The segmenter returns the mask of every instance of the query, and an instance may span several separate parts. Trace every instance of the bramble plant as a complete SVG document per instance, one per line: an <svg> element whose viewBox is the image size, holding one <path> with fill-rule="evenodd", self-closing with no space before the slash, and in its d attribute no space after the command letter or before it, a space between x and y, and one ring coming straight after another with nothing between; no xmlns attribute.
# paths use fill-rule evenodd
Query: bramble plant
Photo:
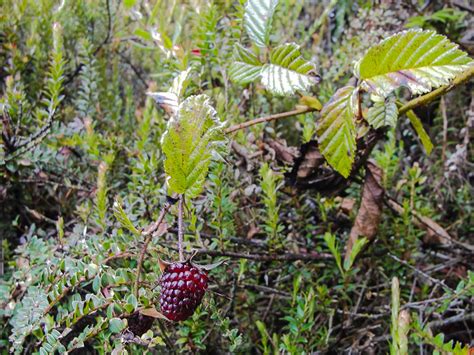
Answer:
<svg viewBox="0 0 474 355"><path fill-rule="evenodd" d="M0 284L0 350L15 353L130 353L163 352L296 353L366 351L405 354L424 347L439 353L466 354L468 346L457 339L449 325L472 322L472 312L465 309L473 299L472 247L467 241L470 211L467 172L460 167L468 155L468 132L455 154L450 152L446 99L466 105L467 100L445 94L474 78L474 60L458 46L457 39L437 33L440 23L449 23L458 37L463 27L453 25L454 18L464 21L463 12L446 9L407 20L410 30L391 25L379 42L364 43L363 33L349 40L362 56L344 47L345 59L332 56L349 18L357 19L350 1L331 1L311 9L303 3L274 0L241 0L221 3L130 0L113 2L7 0L0 8L11 15L0 20L1 100L0 186L2 255L8 261L5 281ZM441 165L428 172L422 159L437 159L438 148L419 108L440 101L443 141ZM323 72L340 61L353 62L352 72L337 78ZM454 180L462 187L448 186L447 208L429 194ZM419 140L427 154L420 155L412 139ZM442 182L433 186L437 168ZM428 259L435 266L421 270ZM446 281L431 276L441 272ZM283 120L298 115L298 121ZM451 171L461 172L451 180Z"/></svg>

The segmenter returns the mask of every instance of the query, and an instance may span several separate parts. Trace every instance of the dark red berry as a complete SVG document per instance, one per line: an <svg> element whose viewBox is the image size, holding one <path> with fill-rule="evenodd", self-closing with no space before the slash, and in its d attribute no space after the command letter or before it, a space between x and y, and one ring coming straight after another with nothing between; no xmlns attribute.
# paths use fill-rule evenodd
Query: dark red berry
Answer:
<svg viewBox="0 0 474 355"><path fill-rule="evenodd" d="M173 321L181 321L189 318L200 304L208 285L208 278L206 273L194 266L189 262L178 262L168 265L165 269L160 280L161 291L160 300L161 313L169 319Z"/></svg>

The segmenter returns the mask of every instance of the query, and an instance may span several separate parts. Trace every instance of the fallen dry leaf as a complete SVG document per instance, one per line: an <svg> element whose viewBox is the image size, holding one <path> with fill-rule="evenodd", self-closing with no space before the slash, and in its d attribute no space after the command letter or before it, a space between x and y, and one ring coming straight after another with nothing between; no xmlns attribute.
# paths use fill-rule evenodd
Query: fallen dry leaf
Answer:
<svg viewBox="0 0 474 355"><path fill-rule="evenodd" d="M356 202L355 199L351 198L342 198L340 206L341 211L347 215L350 215L354 208Z"/></svg>
<svg viewBox="0 0 474 355"><path fill-rule="evenodd" d="M379 224L381 219L384 193L384 190L381 184L383 173L382 169L369 160L366 169L365 182L363 187L361 204L358 212L347 243L345 257L348 258L351 253L353 246L359 237L365 237L368 241L373 240L377 232Z"/></svg>
<svg viewBox="0 0 474 355"><path fill-rule="evenodd" d="M266 144L272 149L274 150L276 159L284 163L289 164L293 164L295 159L299 156L299 150L295 147L289 147L284 140L266 140Z"/></svg>
<svg viewBox="0 0 474 355"><path fill-rule="evenodd" d="M304 153L303 159L300 163L298 167L297 174L296 174L298 179L303 179L308 177L313 174L315 170L325 162L325 159L319 151L316 143L315 142L312 144L313 141L306 143L306 150Z"/></svg>

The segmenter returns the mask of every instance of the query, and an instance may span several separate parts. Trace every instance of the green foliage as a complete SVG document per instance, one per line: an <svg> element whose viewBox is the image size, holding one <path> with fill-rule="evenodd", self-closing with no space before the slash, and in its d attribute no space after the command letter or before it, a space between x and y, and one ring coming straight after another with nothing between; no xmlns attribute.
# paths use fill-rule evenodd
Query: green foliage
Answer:
<svg viewBox="0 0 474 355"><path fill-rule="evenodd" d="M131 221L122 207L122 200L119 198L117 198L114 203L113 206L113 212L115 217L122 227L126 229L132 233L136 236L140 236L141 234L140 232L134 225Z"/></svg>
<svg viewBox="0 0 474 355"><path fill-rule="evenodd" d="M243 47L237 43L235 46L233 60L229 68L229 75L231 80L238 84L244 85L252 82L259 78L261 74L262 69L262 65L256 55L250 50Z"/></svg>
<svg viewBox="0 0 474 355"><path fill-rule="evenodd" d="M44 316L44 313L49 305L46 293L40 288L31 286L28 290L27 294L23 298L21 303L16 306L13 317L11 318L10 323L12 326L12 332L10 339L12 346L11 351L17 353L21 353L23 349L23 343L28 335L34 331L38 331L40 323Z"/></svg>
<svg viewBox="0 0 474 355"><path fill-rule="evenodd" d="M256 46L261 47L268 47L273 15L278 4L278 0L248 0L245 7L244 24L246 30L249 36Z"/></svg>
<svg viewBox="0 0 474 355"><path fill-rule="evenodd" d="M169 178L167 182L170 194L175 193L184 194L190 198L197 196L202 190L212 156L221 138L223 125L216 116L216 112L210 104L210 99L204 95L189 97L179 105L177 115L169 121L167 129L162 138L162 149L166 157L164 164L165 170Z"/></svg>
<svg viewBox="0 0 474 355"><path fill-rule="evenodd" d="M120 4L110 1L3 0L0 12L0 62L0 229L2 253L0 293L0 352L35 353L228 353L303 354L362 350L366 338L357 337L367 327L375 353L388 353L389 326L396 320L397 335L391 340L399 352L415 353L419 349L452 352L465 346L444 340L455 335L447 329L444 339L427 326L468 309L473 293L473 273L463 276L469 249L470 219L467 148L463 135L470 92L462 86L443 98L444 107L431 102L429 121L420 112L420 119L436 144L428 160L414 148L408 120L398 119L396 112L407 97L398 87L386 97L363 91L372 78L348 81L351 63L376 42L403 28L412 9L375 4L355 8L350 1L325 1L314 6L292 1L182 2L168 0L143 2L127 0ZM148 240L143 232L154 225L169 194L186 193L185 219L185 255L204 265L220 265L210 272L210 286L201 306L191 319L174 325L158 318L142 336L132 334L134 315L143 310L158 315L160 260L176 260L176 205L165 218L168 232ZM387 196L400 202L402 211L385 208L377 236L369 245L361 238L343 262L343 248L353 222L363 174L349 165L374 156L384 171L383 183ZM420 10L419 26L436 30L459 43L467 22L462 15L448 11L432 14L431 7ZM297 109L306 113L231 133L232 151L219 158L224 126L217 116L232 125ZM420 242L431 235L415 220L415 212L448 227L454 243L436 253ZM389 280L396 275L400 282L399 309L392 322L383 305L390 304ZM375 154L359 159L373 136L375 127L388 134L376 146ZM442 39L432 51L444 60L459 51ZM423 316L407 324L403 311L424 306ZM351 177L346 181L325 164L319 150L325 145L328 163ZM458 71L458 64L435 75L436 83L450 81L444 74ZM439 37L433 36L412 55L417 56ZM391 55L386 65L396 66L403 60ZM323 80L318 87L315 67L320 68ZM325 196L338 186L345 185L336 196ZM399 257L403 264L387 257L388 252ZM319 185L313 191L300 182ZM143 258L140 274L136 270L141 254ZM452 50L443 57L442 47ZM385 50L385 42L375 48Z"/></svg>
<svg viewBox="0 0 474 355"><path fill-rule="evenodd" d="M433 148L433 145L429 136L425 130L421 121L418 117L414 112L415 111L411 110L407 112L407 116L421 141L423 146L425 149L427 154L430 154Z"/></svg>
<svg viewBox="0 0 474 355"><path fill-rule="evenodd" d="M263 86L273 94L284 96L294 94L298 91L307 91L318 81L314 64L304 59L301 55L299 46L295 43L285 43L269 50L269 62L265 63L259 59L257 55L252 50L244 48L239 44L235 45L233 60L228 69L230 79L238 84L244 85L255 81L260 78ZM251 38L258 47L268 48L272 18L278 0L249 0L246 6L244 20L245 27Z"/></svg>
<svg viewBox="0 0 474 355"><path fill-rule="evenodd" d="M294 94L296 90L307 91L316 81L314 78L315 68L312 63L302 58L300 53L299 46L294 43L289 43L274 48L270 53L270 64L265 64L261 72L261 76L262 84L273 93L277 95L287 95Z"/></svg>
<svg viewBox="0 0 474 355"><path fill-rule="evenodd" d="M450 38L457 35L462 28L467 27L464 20L468 12L446 7L431 14L419 16L414 16L409 19L405 27L412 28L417 27L425 29L430 29L449 34Z"/></svg>
<svg viewBox="0 0 474 355"><path fill-rule="evenodd" d="M279 209L277 197L277 192L281 184L281 176L273 171L268 164L263 164L259 171L261 182L260 186L261 186L263 194L263 199L266 215L264 221L263 219L265 231L269 237L269 244L273 246L278 243L278 238L284 227L279 222Z"/></svg>
<svg viewBox="0 0 474 355"><path fill-rule="evenodd" d="M347 86L338 90L328 102L324 106L321 112L321 117L318 122L317 128L318 142L322 153L330 165L344 177L348 177L355 157L356 140L355 142L356 131L354 119L357 115L358 109L358 91L352 86Z"/></svg>
<svg viewBox="0 0 474 355"><path fill-rule="evenodd" d="M347 273L352 267L356 258L363 248L368 242L368 240L364 237L362 238L358 238L355 242L348 257L344 261L344 269Z"/></svg>
<svg viewBox="0 0 474 355"><path fill-rule="evenodd" d="M409 330L410 326L410 319L408 311L404 310L400 312L400 286L398 278L394 277L391 284L392 291L391 314L391 333L392 341L390 344L390 354L404 355L408 355L408 343L407 334Z"/></svg>
<svg viewBox="0 0 474 355"><path fill-rule="evenodd" d="M208 196L208 200L212 203L212 219L210 226L217 231L221 248L227 240L235 234L235 225L233 217L236 210L236 206L231 197L232 190L231 185L226 176L226 166L223 162L219 161L211 165L211 170L209 174L209 181L212 188Z"/></svg>
<svg viewBox="0 0 474 355"><path fill-rule="evenodd" d="M470 349L469 345L464 345L460 342L451 340L449 342L445 342L444 338L445 338L444 334L440 333L433 337L429 328L423 328L417 320L413 324L414 331L413 338L418 342L422 341L431 345L434 349L433 353L434 355L447 354L460 355L464 355L469 353Z"/></svg>
<svg viewBox="0 0 474 355"><path fill-rule="evenodd" d="M473 62L466 53L458 49L457 45L451 42L447 38L432 31L409 30L393 35L370 49L357 65L356 73L363 81L362 87L385 97L400 86L405 86L414 94L426 93L432 89L446 84L459 73L467 69Z"/></svg>
<svg viewBox="0 0 474 355"><path fill-rule="evenodd" d="M367 120L370 125L376 129L386 126L390 126L395 127L397 122L398 114L398 109L395 100L395 96L390 96L385 99L381 97L375 96L373 99L375 105L369 108L367 115Z"/></svg>
<svg viewBox="0 0 474 355"><path fill-rule="evenodd" d="M331 252L336 262L336 264L341 274L344 274L344 270L342 266L342 260L338 245L336 241L336 237L332 234L327 232L324 236L324 242L325 240L327 246Z"/></svg>

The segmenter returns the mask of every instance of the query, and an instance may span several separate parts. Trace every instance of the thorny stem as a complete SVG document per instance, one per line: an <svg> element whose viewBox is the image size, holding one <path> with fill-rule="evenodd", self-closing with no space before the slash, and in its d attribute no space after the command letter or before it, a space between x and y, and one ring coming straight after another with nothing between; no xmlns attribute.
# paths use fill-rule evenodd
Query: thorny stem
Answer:
<svg viewBox="0 0 474 355"><path fill-rule="evenodd" d="M178 240L179 260L180 262L184 261L183 242L184 231L183 224L183 196L182 193L179 197L178 206Z"/></svg>
<svg viewBox="0 0 474 355"><path fill-rule="evenodd" d="M138 300L138 295L139 285L142 267L144 257L147 251L148 246L150 242L153 237L155 231L158 230L171 206L169 203L165 203L156 222L153 226L152 230L147 231L143 233L146 237L145 241L140 254L137 266L136 277L134 288L135 290L135 294Z"/></svg>

